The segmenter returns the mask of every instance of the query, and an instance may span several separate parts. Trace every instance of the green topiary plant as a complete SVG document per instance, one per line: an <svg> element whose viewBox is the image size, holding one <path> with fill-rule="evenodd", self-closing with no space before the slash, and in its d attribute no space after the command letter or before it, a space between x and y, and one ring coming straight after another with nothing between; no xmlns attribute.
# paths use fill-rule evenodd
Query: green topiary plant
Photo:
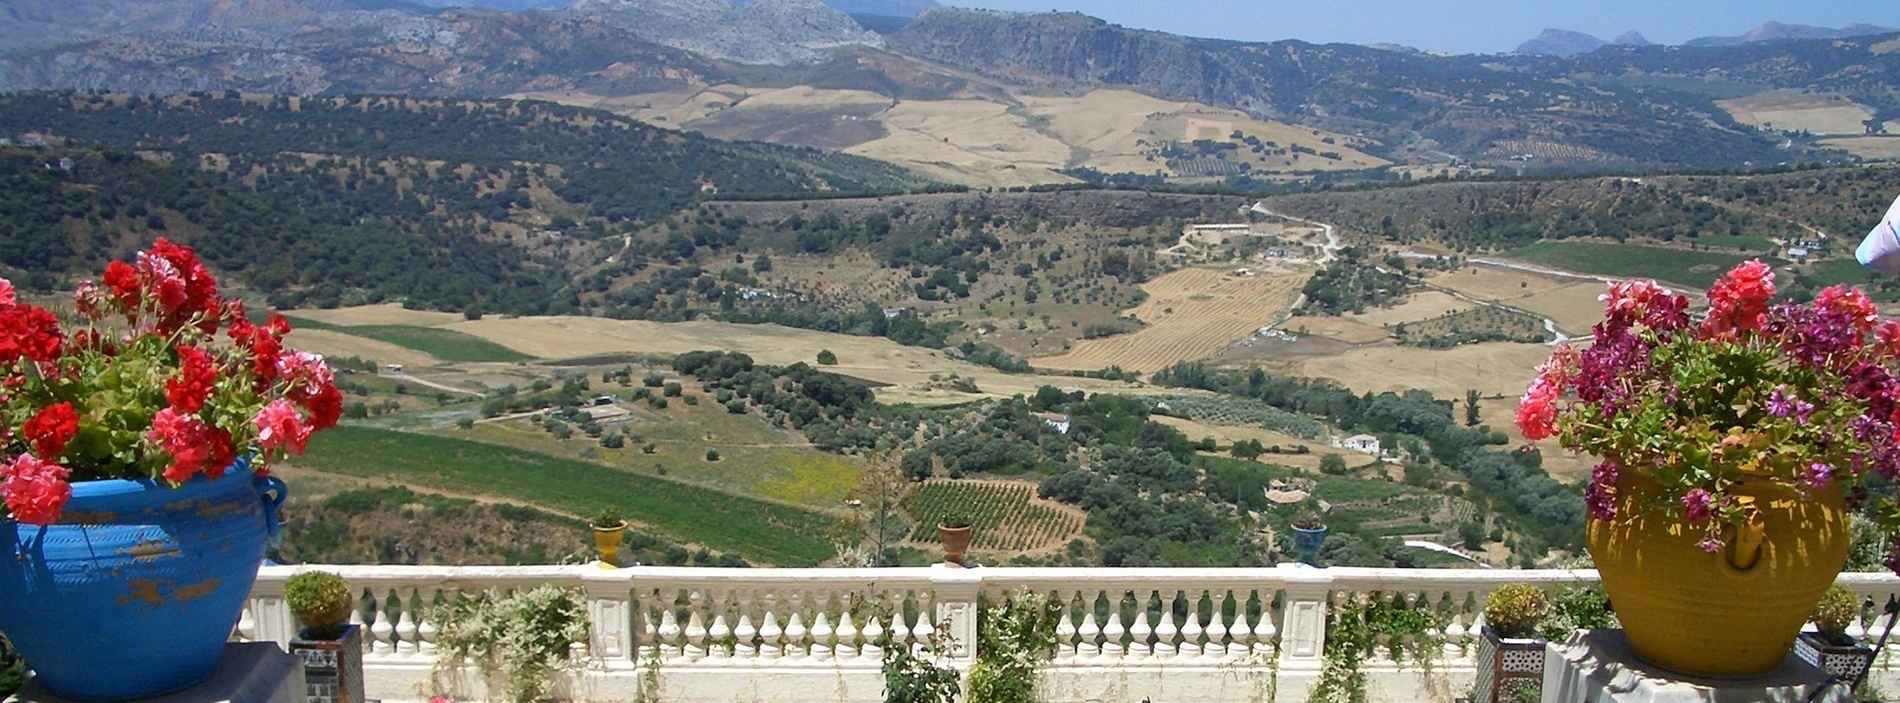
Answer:
<svg viewBox="0 0 1900 703"><path fill-rule="evenodd" d="M1828 644L1835 644L1844 639L1846 629L1858 618L1861 610L1861 597L1846 587L1837 584L1829 587L1817 605L1813 617L1814 622Z"/></svg>
<svg viewBox="0 0 1900 703"><path fill-rule="evenodd" d="M1548 600L1545 592L1533 585L1523 583L1509 583L1499 587L1487 597L1484 612L1484 620L1500 638L1515 639L1536 637L1536 628L1545 615Z"/></svg>
<svg viewBox="0 0 1900 703"><path fill-rule="evenodd" d="M595 515L590 522L590 526L596 529L611 530L625 527L625 521L617 507L606 507Z"/></svg>
<svg viewBox="0 0 1900 703"><path fill-rule="evenodd" d="M354 597L347 583L337 574L325 571L312 571L295 575L285 582L285 599L292 614L304 628L302 636L306 639L331 639L342 633L354 605Z"/></svg>

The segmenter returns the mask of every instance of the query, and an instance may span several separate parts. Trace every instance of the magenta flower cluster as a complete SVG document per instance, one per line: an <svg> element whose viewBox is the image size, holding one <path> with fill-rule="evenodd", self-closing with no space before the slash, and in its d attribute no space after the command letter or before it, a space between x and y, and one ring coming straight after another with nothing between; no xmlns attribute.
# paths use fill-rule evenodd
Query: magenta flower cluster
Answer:
<svg viewBox="0 0 1900 703"><path fill-rule="evenodd" d="M1767 264L1751 260L1732 269L1709 290L1707 315L1692 320L1688 298L1648 280L1620 282L1603 295L1605 319L1595 326L1593 344L1580 350L1561 344L1540 367L1518 408L1517 425L1528 440L1558 437L1566 448L1600 457L1584 498L1593 519L1615 519L1621 504L1659 513L1703 528L1702 548L1714 552L1724 548L1724 527L1749 522L1749 507L1730 493L1746 477L1769 477L1810 492L1842 483L1850 495L1864 495L1863 482L1871 473L1900 481L1900 381L1890 369L1900 350L1900 321L1881 321L1872 302L1859 290L1839 286L1825 289L1809 304L1774 303L1774 273ZM1631 491L1640 476L1643 489Z"/></svg>

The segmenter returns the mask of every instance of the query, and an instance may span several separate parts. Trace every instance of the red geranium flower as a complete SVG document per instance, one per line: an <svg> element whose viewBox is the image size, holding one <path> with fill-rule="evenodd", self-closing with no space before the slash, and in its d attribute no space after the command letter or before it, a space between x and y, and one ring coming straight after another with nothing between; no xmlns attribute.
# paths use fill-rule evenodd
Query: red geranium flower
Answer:
<svg viewBox="0 0 1900 703"><path fill-rule="evenodd" d="M166 382L167 399L171 407L186 413L198 413L214 390L216 379L216 370L209 354L198 348L186 346L177 349L181 367L180 374Z"/></svg>
<svg viewBox="0 0 1900 703"><path fill-rule="evenodd" d="M25 423L22 430L23 434L33 445L36 452L42 457L53 457L61 453L78 430L78 417L71 404L66 401L42 408L36 415Z"/></svg>
<svg viewBox="0 0 1900 703"><path fill-rule="evenodd" d="M67 481L70 471L59 464L43 460L29 453L18 457L3 469L5 480L0 485L0 495L4 495L5 505L16 520L25 524L50 525L57 522L71 494L71 488Z"/></svg>
<svg viewBox="0 0 1900 703"><path fill-rule="evenodd" d="M272 459L303 450L312 431L335 425L341 414L342 397L323 358L283 347L289 320L274 313L261 325L246 319L242 304L219 297L215 280L191 248L161 239L132 261L110 263L101 282L81 284L74 301L83 323L69 333L49 311L19 302L10 283L0 278L0 469L5 469L6 518L43 524L56 521L68 494L67 480L163 478L177 484L199 475L220 477L240 452L252 452L250 468L265 475ZM148 427L127 426L141 418L152 418Z"/></svg>

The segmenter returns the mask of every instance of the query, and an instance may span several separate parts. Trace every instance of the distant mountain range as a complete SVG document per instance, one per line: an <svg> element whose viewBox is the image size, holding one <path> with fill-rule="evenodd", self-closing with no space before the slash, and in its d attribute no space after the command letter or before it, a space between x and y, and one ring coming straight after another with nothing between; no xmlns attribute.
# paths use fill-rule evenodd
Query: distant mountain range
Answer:
<svg viewBox="0 0 1900 703"><path fill-rule="evenodd" d="M1339 44L1222 42L1126 28L1078 13L1013 13L926 6L930 0L769 0L578 0L558 8L511 11L476 8L435 9L389 0L17 0L0 14L0 92L48 88L163 94L229 90L284 94L384 93L441 97L550 96L593 104L638 105L657 94L703 96L706 115L737 104L752 93L806 85L812 104L784 104L778 112L811 110L811 119L753 129L735 111L720 136L772 140L811 120L865 127L864 114L834 115L825 91L845 90L869 111L908 101L976 100L1008 105L1025 91L1125 89L1172 101L1192 101L1352 138L1355 148L1387 161L1488 167L1603 168L1741 165L1843 157L1812 140L1793 140L1717 102L1777 91L1775 99L1829 100L1823 134L1858 134L1900 119L1900 52L1889 38L1764 41L1809 31L1780 24L1751 33L1753 41L1692 51L1651 45L1634 32L1617 39L1613 51L1588 35L1547 31L1541 51L1509 56L1449 56ZM880 35L858 19L922 8L915 20L880 24ZM1780 106L1761 104L1776 130L1802 132Z"/></svg>
<svg viewBox="0 0 1900 703"><path fill-rule="evenodd" d="M1838 29L1776 22L1771 21L1763 24L1745 34L1737 36L1707 36L1686 41L1683 46L1696 47L1727 47L1765 41L1793 39L1834 39L1894 33L1897 29L1864 24L1852 24ZM1633 30L1609 41L1581 32L1559 29L1546 29L1538 36L1519 45L1516 51L1520 53L1565 56L1587 53L1607 45L1646 46L1653 44Z"/></svg>
<svg viewBox="0 0 1900 703"><path fill-rule="evenodd" d="M911 17L928 8L941 6L934 0L824 0L824 4L847 14L858 15ZM405 0L413 4L432 8L465 7L494 9L514 12L531 9L545 9L563 7L573 0ZM733 5L750 5L758 0L732 0Z"/></svg>

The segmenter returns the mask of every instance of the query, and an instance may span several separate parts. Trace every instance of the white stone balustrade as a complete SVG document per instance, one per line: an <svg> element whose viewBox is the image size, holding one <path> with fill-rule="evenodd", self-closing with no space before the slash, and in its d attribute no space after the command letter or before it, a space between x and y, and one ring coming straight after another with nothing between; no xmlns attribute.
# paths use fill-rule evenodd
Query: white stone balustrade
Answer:
<svg viewBox="0 0 1900 703"><path fill-rule="evenodd" d="M1499 584L1522 580L1549 588L1594 583L1595 571L1312 568L1080 568L743 569L569 566L493 567L297 566L262 568L237 634L242 639L286 642L295 629L282 597L284 580L305 569L339 572L361 596L360 621L367 625L364 661L370 699L423 700L435 654L436 627L429 609L463 591L526 588L549 583L583 592L591 624L589 642L574 651L577 668L562 688L576 699L604 701L655 700L677 703L742 701L872 703L882 700L881 658L886 647L914 647L941 631L955 644L947 663L965 669L975 657L978 600L1020 590L1051 594L1064 606L1058 651L1044 669L1043 699L1052 703L1206 700L1301 701L1320 671L1328 603L1365 593L1431 608L1445 620L1437 655L1427 665L1380 649L1365 664L1372 701L1449 701L1472 687L1476 638L1484 597ZM1847 574L1839 580L1879 605L1900 592L1900 579L1880 574ZM1875 640L1888 623L1870 616L1853 630ZM1881 668L1875 679L1887 690L1900 689L1900 669Z"/></svg>

